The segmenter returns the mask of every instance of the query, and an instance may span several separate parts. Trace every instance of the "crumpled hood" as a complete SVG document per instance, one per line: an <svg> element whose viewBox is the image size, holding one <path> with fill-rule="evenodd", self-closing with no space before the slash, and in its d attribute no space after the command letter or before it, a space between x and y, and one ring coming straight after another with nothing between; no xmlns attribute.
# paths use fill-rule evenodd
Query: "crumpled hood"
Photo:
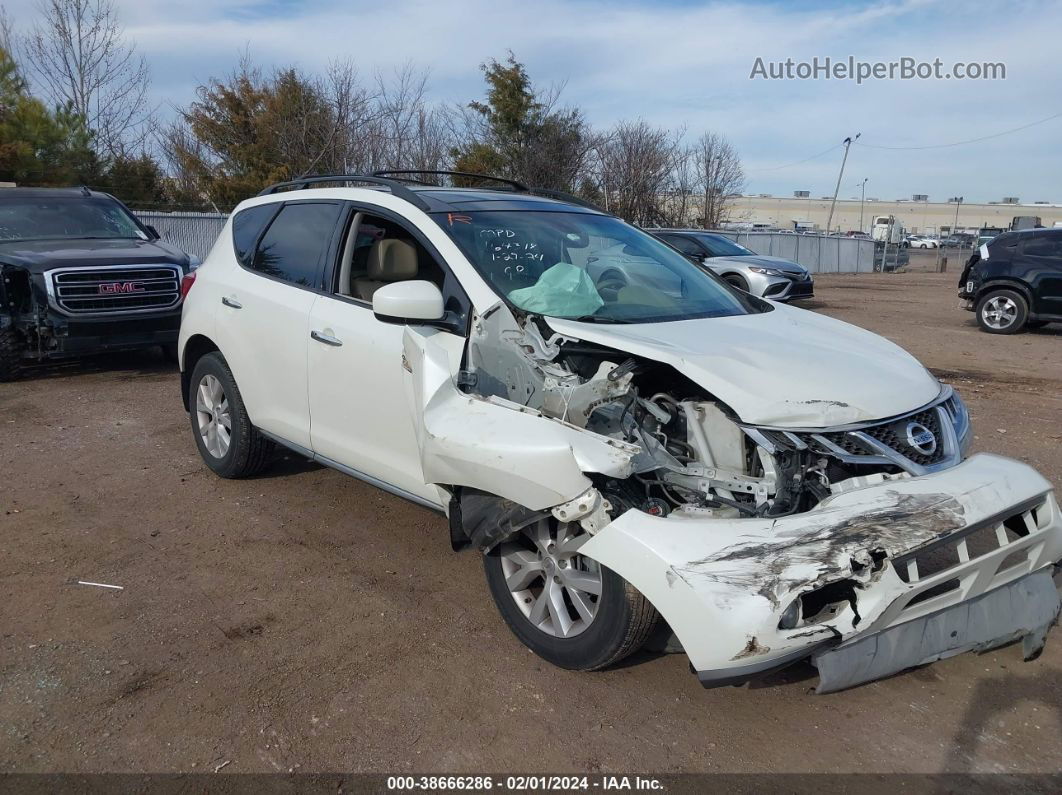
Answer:
<svg viewBox="0 0 1062 795"><path fill-rule="evenodd" d="M549 326L561 334L669 364L730 407L745 423L790 428L819 428L887 418L919 408L939 396L940 384L913 356L886 339L858 327L807 310L776 304L771 311L748 315L632 325L590 324L546 317Z"/></svg>
<svg viewBox="0 0 1062 795"><path fill-rule="evenodd" d="M716 257L708 259L705 263L711 266L726 264L731 264L741 266L753 266L765 268L771 268L785 272L801 274L807 272L806 268L790 260L772 256L756 255L754 256Z"/></svg>

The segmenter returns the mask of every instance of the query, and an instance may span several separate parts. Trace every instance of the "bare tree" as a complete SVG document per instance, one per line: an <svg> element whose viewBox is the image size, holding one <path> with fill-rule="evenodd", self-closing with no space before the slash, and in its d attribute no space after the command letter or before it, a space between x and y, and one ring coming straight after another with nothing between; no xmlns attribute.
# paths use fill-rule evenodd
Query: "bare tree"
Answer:
<svg viewBox="0 0 1062 795"><path fill-rule="evenodd" d="M15 43L16 45L13 23L4 6L0 5L0 49L4 50L12 61L16 60Z"/></svg>
<svg viewBox="0 0 1062 795"><path fill-rule="evenodd" d="M727 219L733 196L740 193L744 186L744 175L740 159L736 151L725 137L713 132L704 132L695 145L693 154L703 202L702 224L704 228L716 228Z"/></svg>
<svg viewBox="0 0 1062 795"><path fill-rule="evenodd" d="M599 140L596 150L595 177L596 187L608 210L633 223L641 225L654 225L666 222L668 214L666 208L670 201L675 167L682 155L678 134L663 128L654 127L644 120L621 122Z"/></svg>
<svg viewBox="0 0 1062 795"><path fill-rule="evenodd" d="M116 9L111 0L42 0L39 7L43 18L22 42L21 53L26 64L42 90L54 104L69 107L83 118L95 135L97 148L103 155L116 156L141 148L150 132L148 123L151 112L147 100L149 73L146 61L137 54L134 46L126 43Z"/></svg>

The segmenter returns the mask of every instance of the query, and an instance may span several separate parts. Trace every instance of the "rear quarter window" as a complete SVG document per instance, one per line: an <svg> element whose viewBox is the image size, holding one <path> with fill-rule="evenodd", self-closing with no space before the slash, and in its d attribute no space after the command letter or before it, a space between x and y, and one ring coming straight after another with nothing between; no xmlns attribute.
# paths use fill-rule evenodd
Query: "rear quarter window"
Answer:
<svg viewBox="0 0 1062 795"><path fill-rule="evenodd" d="M259 205L245 209L235 214L232 224L233 248L238 261L245 267L250 267L254 257L255 246L263 231L268 225L281 206L280 202Z"/></svg>

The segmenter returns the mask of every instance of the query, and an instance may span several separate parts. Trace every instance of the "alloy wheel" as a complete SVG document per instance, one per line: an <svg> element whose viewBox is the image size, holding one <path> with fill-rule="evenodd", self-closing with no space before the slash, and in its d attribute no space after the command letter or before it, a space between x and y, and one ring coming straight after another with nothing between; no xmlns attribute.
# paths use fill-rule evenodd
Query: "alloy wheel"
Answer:
<svg viewBox="0 0 1062 795"><path fill-rule="evenodd" d="M1017 320L1018 308L1015 302L1005 295L1000 295L987 301L982 308L982 316L986 325L994 329L1000 330L1008 328Z"/></svg>
<svg viewBox="0 0 1062 795"><path fill-rule="evenodd" d="M601 567L595 562L578 554L578 550L590 536L574 523L559 523L543 520L522 530L516 538L502 545L499 552L506 585L519 609L530 623L545 634L562 638L572 637L586 630L596 617L602 589Z"/></svg>
<svg viewBox="0 0 1062 795"><path fill-rule="evenodd" d="M199 431L207 451L215 458L223 458L228 452L231 442L232 423L228 399L220 380L212 374L207 374L201 379L196 392L196 409Z"/></svg>

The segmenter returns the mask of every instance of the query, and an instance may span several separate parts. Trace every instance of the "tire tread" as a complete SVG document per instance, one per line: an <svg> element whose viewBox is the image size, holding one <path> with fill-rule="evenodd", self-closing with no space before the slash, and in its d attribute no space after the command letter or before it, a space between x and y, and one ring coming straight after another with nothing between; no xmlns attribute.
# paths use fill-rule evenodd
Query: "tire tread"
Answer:
<svg viewBox="0 0 1062 795"><path fill-rule="evenodd" d="M20 344L14 328L9 327L0 330L0 382L15 381L21 373L22 366Z"/></svg>
<svg viewBox="0 0 1062 795"><path fill-rule="evenodd" d="M621 661L642 648L649 638L659 619L659 613L647 598L629 583L624 581L626 599L630 608L632 617L623 640L620 644L606 660L588 669L593 671L607 668Z"/></svg>

